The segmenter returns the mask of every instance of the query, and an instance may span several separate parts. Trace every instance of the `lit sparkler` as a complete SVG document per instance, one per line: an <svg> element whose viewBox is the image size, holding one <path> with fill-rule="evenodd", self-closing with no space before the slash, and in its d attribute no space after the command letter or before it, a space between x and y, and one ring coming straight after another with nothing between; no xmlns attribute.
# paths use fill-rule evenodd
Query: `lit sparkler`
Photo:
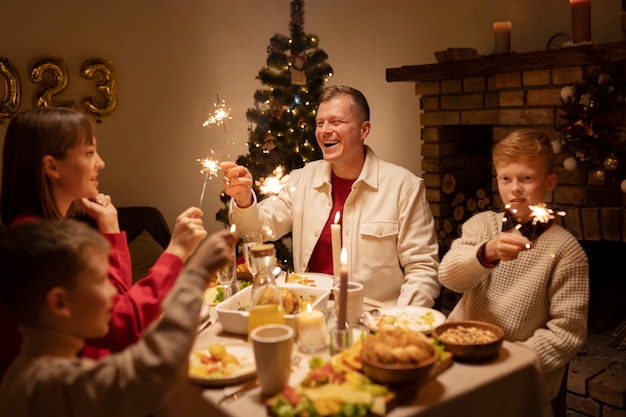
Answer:
<svg viewBox="0 0 626 417"><path fill-rule="evenodd" d="M278 165L273 171L272 175L267 176L260 181L256 181L256 185L259 187L259 191L263 194L270 194L277 195L286 185L289 175L285 175L284 169L282 165Z"/></svg>
<svg viewBox="0 0 626 417"><path fill-rule="evenodd" d="M202 167L201 173L205 173L205 177L200 198L199 206L197 207L201 208L203 201L204 196L207 182L210 178L217 177L220 169L220 161L214 158L209 157L205 158L196 160L201 163ZM212 157L215 151L211 150L211 155Z"/></svg>
<svg viewBox="0 0 626 417"><path fill-rule="evenodd" d="M535 226L533 230L532 238L534 238L530 240L534 240L536 234L537 228L538 223L547 223L551 220L555 218L553 210L549 208L543 203L539 203L536 205L529 205L531 212L532 220L532 224ZM565 215L565 211L558 211L557 214L561 216ZM530 249L531 245L526 244L526 248Z"/></svg>
<svg viewBox="0 0 626 417"><path fill-rule="evenodd" d="M224 99L220 102L218 94L217 99L218 103L213 104L215 108L213 114L209 116L207 120L203 123L203 127L209 126L213 124L218 126L223 125L226 119L232 119L230 116L230 110L232 109L226 107Z"/></svg>

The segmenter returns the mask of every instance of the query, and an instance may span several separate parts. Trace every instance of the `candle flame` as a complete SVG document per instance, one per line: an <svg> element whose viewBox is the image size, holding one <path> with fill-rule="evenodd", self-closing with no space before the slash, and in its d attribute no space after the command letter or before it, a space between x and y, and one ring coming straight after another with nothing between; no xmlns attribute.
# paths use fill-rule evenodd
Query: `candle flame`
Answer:
<svg viewBox="0 0 626 417"><path fill-rule="evenodd" d="M309 313L312 312L312 304L310 303L308 303L306 307L306 311Z"/></svg>
<svg viewBox="0 0 626 417"><path fill-rule="evenodd" d="M347 264L347 251L345 247L343 247L340 254L340 261L342 266L346 266Z"/></svg>
<svg viewBox="0 0 626 417"><path fill-rule="evenodd" d="M235 233L236 229L237 229L236 224L233 223L230 228L230 233Z"/></svg>
<svg viewBox="0 0 626 417"><path fill-rule="evenodd" d="M340 211L337 211L334 219L334 224L338 224L340 219Z"/></svg>

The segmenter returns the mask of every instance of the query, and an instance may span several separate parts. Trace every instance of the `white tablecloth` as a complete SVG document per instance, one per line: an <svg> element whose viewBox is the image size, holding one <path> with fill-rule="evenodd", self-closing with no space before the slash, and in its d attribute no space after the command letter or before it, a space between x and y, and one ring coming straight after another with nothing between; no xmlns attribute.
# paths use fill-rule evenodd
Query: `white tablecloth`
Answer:
<svg viewBox="0 0 626 417"><path fill-rule="evenodd" d="M477 364L454 362L451 366L418 390L414 398L406 403L391 410L387 415L391 417L406 417L410 416L429 417L441 416L486 417L492 416L521 417L534 417L551 416L551 410L545 397L543 383L538 366L537 358L534 352L524 347L505 341L498 358L490 362ZM234 392L238 386L225 388L203 387L187 381L165 408L155 413L155 417L202 417L215 416L254 417L267 415L266 409L258 387L248 393L241 398L229 404L218 405L218 401L226 394ZM217 342L245 342L245 338L227 334L222 331L219 321L209 328L199 333L196 343L196 347L205 347ZM311 355L303 355L294 344L294 355L302 355L303 359L297 371L293 372L289 381L292 386L298 385L308 371L308 359ZM328 358L328 353L316 355Z"/></svg>

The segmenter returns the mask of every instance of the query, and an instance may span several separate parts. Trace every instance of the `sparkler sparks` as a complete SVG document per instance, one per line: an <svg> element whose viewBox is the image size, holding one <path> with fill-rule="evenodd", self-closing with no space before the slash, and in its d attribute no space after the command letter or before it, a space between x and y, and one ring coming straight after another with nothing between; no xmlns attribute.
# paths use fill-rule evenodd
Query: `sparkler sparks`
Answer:
<svg viewBox="0 0 626 417"><path fill-rule="evenodd" d="M537 230L537 225L540 223L547 223L551 220L555 218L553 210L549 208L543 203L539 203L536 205L529 205L531 212L532 220L532 224L535 226L533 232L533 238L535 237ZM558 211L557 214L561 216L565 215L565 211ZM528 249L532 247L529 243L524 246Z"/></svg>
<svg viewBox="0 0 626 417"><path fill-rule="evenodd" d="M542 202L537 205L529 205L533 219L532 220L533 225L536 225L538 223L546 223L553 219L554 219L553 210L546 207Z"/></svg>
<svg viewBox="0 0 626 417"><path fill-rule="evenodd" d="M203 127L209 126L213 124L218 126L223 125L226 119L233 119L230 116L230 108L227 108L224 99L220 102L218 94L217 99L218 103L213 104L215 108L213 114L209 116L207 120L203 123Z"/></svg>
<svg viewBox="0 0 626 417"><path fill-rule="evenodd" d="M201 163L202 167L201 173L205 173L205 177L201 193L199 204L198 208L201 208L203 201L204 196L207 182L210 178L217 177L220 169L220 161L214 158L209 157L205 158L196 160ZM211 150L211 157L215 153Z"/></svg>
<svg viewBox="0 0 626 417"><path fill-rule="evenodd" d="M555 218L555 214L561 216L565 216L565 211L557 211L556 213L551 209L547 207L544 203L538 203L535 205L530 204L529 208L531 212L532 222L533 227L532 234L527 224L523 230L524 225L521 223L521 219L517 218L517 222L514 226L516 230L522 230L522 234L526 235L532 242L537 236L538 225L548 223ZM512 215L517 217L517 209L511 209L510 204L506 204L505 208L510 211ZM525 249L531 249L532 245L529 243L525 244ZM506 216L502 218L503 223L507 223L509 220Z"/></svg>
<svg viewBox="0 0 626 417"><path fill-rule="evenodd" d="M280 165L276 167L271 175L261 179L261 181L256 181L256 185L259 187L259 191L263 194L271 194L276 195L284 188L289 177L289 175L285 175L284 167Z"/></svg>

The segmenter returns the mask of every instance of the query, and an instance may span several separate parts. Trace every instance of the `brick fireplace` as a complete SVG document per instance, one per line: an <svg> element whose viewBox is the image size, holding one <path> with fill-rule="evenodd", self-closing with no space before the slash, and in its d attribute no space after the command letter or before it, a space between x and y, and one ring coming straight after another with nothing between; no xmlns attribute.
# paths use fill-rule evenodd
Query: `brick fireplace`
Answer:
<svg viewBox="0 0 626 417"><path fill-rule="evenodd" d="M490 157L491 146L512 131L524 127L543 130L555 141L562 134L555 128L560 122L561 106L560 95L562 88L581 80L586 72L608 64L626 66L626 42L593 44L546 51L492 55L468 60L386 69L387 82L412 82L420 100L422 131L423 174L439 240L444 251L460 233L461 224L477 211L488 209L499 210L503 208L495 186ZM591 304L590 309L590 332L600 332L612 329L626 318L626 284L624 262L626 251L626 194L620 190L619 183L604 183L596 180L590 171L579 169L568 171L563 168L563 160L569 155L560 153L555 171L559 177L559 186L545 198L549 207L565 211L566 215L556 219L581 242L590 259ZM616 127L626 140L626 118L622 107ZM617 410L624 410L624 403L615 405Z"/></svg>

